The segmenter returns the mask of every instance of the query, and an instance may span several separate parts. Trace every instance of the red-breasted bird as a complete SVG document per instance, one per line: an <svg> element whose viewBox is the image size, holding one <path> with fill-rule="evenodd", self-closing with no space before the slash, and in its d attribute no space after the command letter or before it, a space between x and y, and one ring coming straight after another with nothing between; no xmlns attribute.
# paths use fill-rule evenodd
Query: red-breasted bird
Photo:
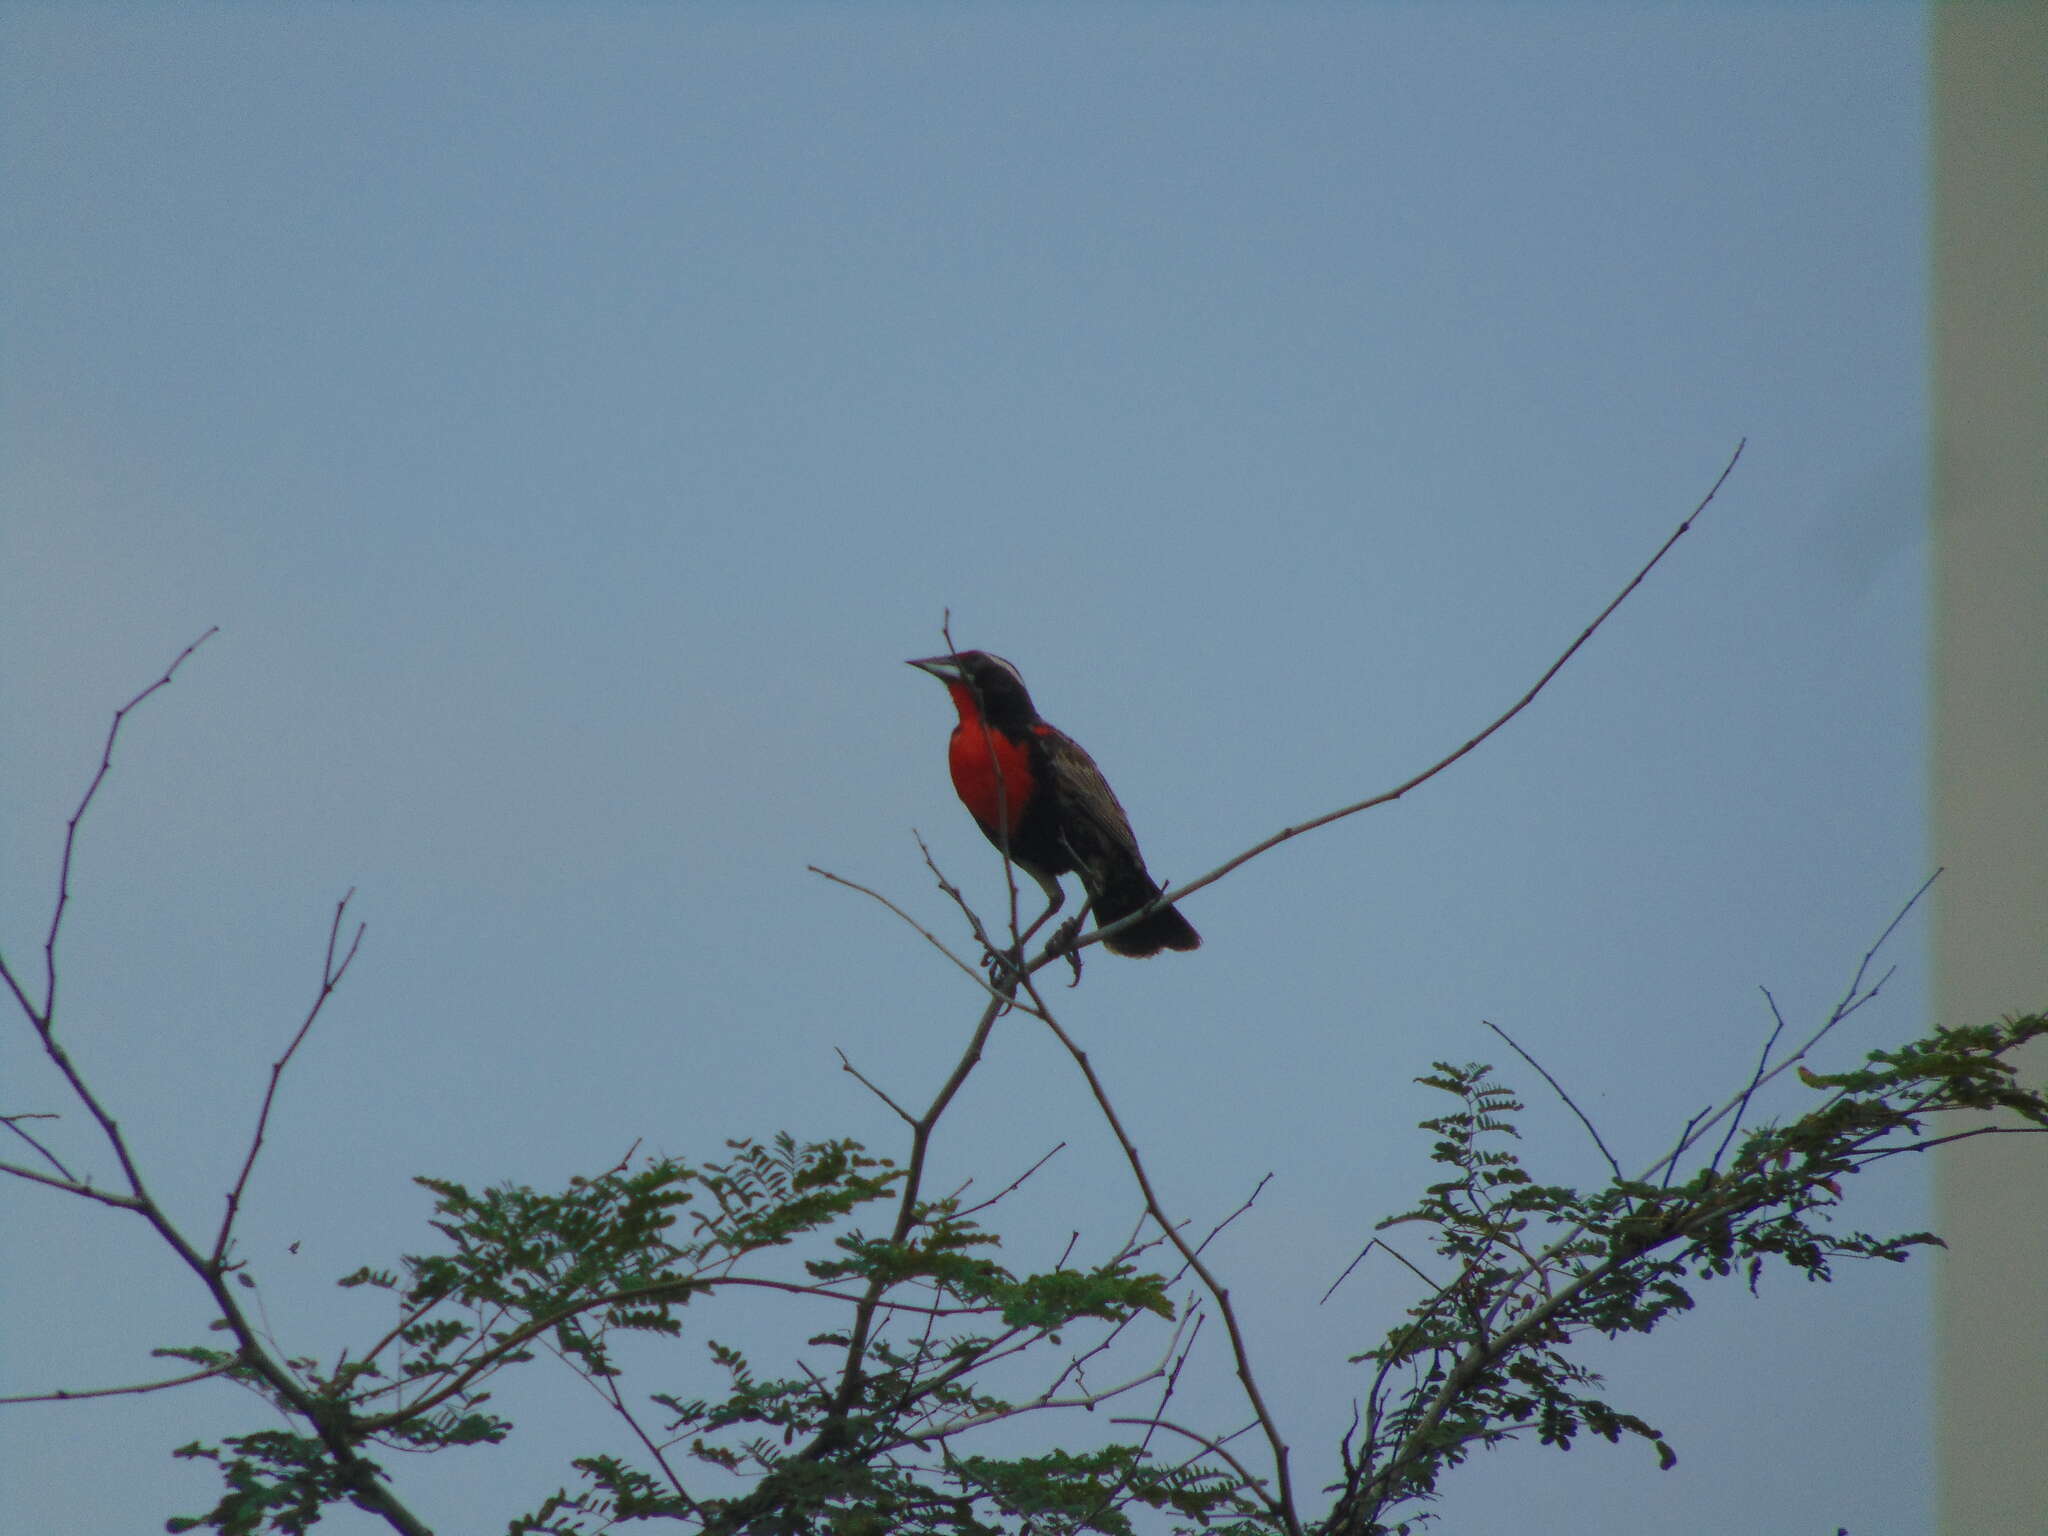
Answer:
<svg viewBox="0 0 2048 1536"><path fill-rule="evenodd" d="M1042 888L1050 902L1026 936L1060 909L1065 898L1056 877L1069 872L1079 875L1098 924L1106 925L1147 906L1161 891L1148 873L1127 816L1096 764L1077 743L1039 717L1016 666L986 652L967 651L908 662L945 682L959 715L949 743L949 767L957 793L987 837ZM1201 942L1196 930L1169 904L1103 942L1112 953L1148 957L1163 949L1194 950Z"/></svg>

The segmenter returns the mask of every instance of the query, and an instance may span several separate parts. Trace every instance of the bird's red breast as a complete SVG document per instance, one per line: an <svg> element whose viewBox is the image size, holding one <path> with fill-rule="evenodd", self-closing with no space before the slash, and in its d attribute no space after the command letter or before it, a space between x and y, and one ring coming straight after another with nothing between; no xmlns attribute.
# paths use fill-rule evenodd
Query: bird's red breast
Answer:
<svg viewBox="0 0 2048 1536"><path fill-rule="evenodd" d="M960 717L949 740L949 769L958 796L989 837L1006 836L1015 832L1035 791L1029 745L986 723L972 689L962 682L948 679L946 684Z"/></svg>

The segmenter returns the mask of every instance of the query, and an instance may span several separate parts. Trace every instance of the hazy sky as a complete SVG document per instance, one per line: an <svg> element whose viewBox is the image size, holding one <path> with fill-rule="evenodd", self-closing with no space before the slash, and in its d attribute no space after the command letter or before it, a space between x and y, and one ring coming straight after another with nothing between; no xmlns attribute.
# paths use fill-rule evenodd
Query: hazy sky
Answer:
<svg viewBox="0 0 2048 1536"><path fill-rule="evenodd" d="M1378 1339L1410 1295L1397 1267L1369 1264L1317 1305L1368 1235L1428 1180L1429 1062L1493 1059L1530 1099L1525 1157L1545 1179L1593 1178L1598 1156L1480 1021L1512 1029L1639 1167L1748 1071L1770 1022L1760 985L1807 1027L1921 878L1924 90L1920 8L1916 6L6 6L0 13L4 234L0 370L0 945L37 960L59 846L112 711L209 624L222 631L134 721L81 846L65 953L65 1032L178 1212L209 1222L244 1147L268 1066L311 999L331 904L350 887L369 932L358 966L289 1076L244 1237L280 1345L329 1355L388 1316L334 1277L430 1245L418 1175L558 1183L642 1145L697 1159L782 1128L900 1153L893 1117L839 1068L835 1047L906 1102L942 1080L979 1008L973 988L884 910L804 872L812 862L873 885L957 939L910 833L991 909L1000 869L945 782L945 695L901 662L957 638L1007 655L1113 778L1159 875L1187 879L1286 823L1390 786L1467 738L1525 688L1692 506L1745 434L1750 447L1713 511L1525 718L1412 798L1283 847L1190 901L1199 954L1092 963L1063 1004L1178 1213L1203 1230L1274 1179L1216 1246L1311 1490L1364 1382L1343 1359ZM1449 1483L1444 1531L1695 1532L1914 1533L1928 1529L1925 1264L1715 1296L1663 1334L1602 1353L1616 1401L1668 1433L1676 1471L1634 1446L1496 1452ZM200 1291L135 1221L20 1185L5 1189L3 1392L111 1385L166 1373L148 1349L201 1338ZM992 1189L1066 1142L1009 1208L1013 1265L1122 1237L1138 1202L1071 1065L1040 1030L1007 1021L938 1141L939 1181ZM218 1486L170 1447L263 1422L251 1399L218 1389L4 1412L0 1477L23 1530L138 1532L211 1505ZM612 1433L580 1386L537 1374L511 1446L396 1465L412 1505L446 1532L502 1529ZM112 1175L18 1026L0 1044L1 1112L68 1111L49 1137ZM1907 925L1892 987L1822 1060L1839 1065L1922 1025L1921 928ZM1884 1231L1925 1224L1919 1169L1858 1189L1850 1221ZM757 1325L707 1316L642 1390L708 1390L700 1343ZM1239 1422L1213 1330L1182 1403L1189 1417Z"/></svg>

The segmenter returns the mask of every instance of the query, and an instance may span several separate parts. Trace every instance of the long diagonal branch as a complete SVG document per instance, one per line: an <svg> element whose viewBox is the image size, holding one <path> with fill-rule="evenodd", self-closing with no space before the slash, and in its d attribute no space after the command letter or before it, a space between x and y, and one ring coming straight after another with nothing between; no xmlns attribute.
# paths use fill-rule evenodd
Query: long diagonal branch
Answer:
<svg viewBox="0 0 2048 1536"><path fill-rule="evenodd" d="M1031 989L1041 1017L1080 1069L1134 1176L1149 1214L1213 1299L1226 1328L1240 1384L1266 1438L1275 1468L1275 1492L1260 1495L1269 1513L1290 1536L1299 1536L1301 1527L1294 1499L1289 1448L1258 1384L1246 1340L1228 1291L1163 1207L1136 1146L1121 1121L1087 1055L1061 1027L1035 988Z"/></svg>
<svg viewBox="0 0 2048 1536"><path fill-rule="evenodd" d="M1714 500L1734 470L1747 443L1741 440L1709 490L1631 579L1534 682L1507 710L1458 748L1391 789L1285 827L1194 880L1166 888L1147 906L1033 959L1033 970L1051 962L1057 955L1092 944L1143 920L1146 916L1224 878L1243 865L1287 841L1356 814L1398 800L1466 757L1520 714L1635 591Z"/></svg>

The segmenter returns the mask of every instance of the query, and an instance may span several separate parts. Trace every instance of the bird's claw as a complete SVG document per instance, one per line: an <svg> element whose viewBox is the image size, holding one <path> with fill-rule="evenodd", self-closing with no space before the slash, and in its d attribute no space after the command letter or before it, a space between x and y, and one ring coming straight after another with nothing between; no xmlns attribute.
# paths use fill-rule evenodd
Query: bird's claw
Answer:
<svg viewBox="0 0 2048 1536"><path fill-rule="evenodd" d="M1058 925L1048 942L1047 952L1064 956L1072 971L1072 979L1069 984L1070 988L1079 985L1082 972L1081 951L1072 947L1082 928L1086 914L1084 911Z"/></svg>
<svg viewBox="0 0 2048 1536"><path fill-rule="evenodd" d="M991 946L985 948L981 963L988 972L991 982L995 982L1001 972L1007 972L1011 978L1020 978L1023 974L1023 949L1021 943L1007 950L998 950Z"/></svg>

